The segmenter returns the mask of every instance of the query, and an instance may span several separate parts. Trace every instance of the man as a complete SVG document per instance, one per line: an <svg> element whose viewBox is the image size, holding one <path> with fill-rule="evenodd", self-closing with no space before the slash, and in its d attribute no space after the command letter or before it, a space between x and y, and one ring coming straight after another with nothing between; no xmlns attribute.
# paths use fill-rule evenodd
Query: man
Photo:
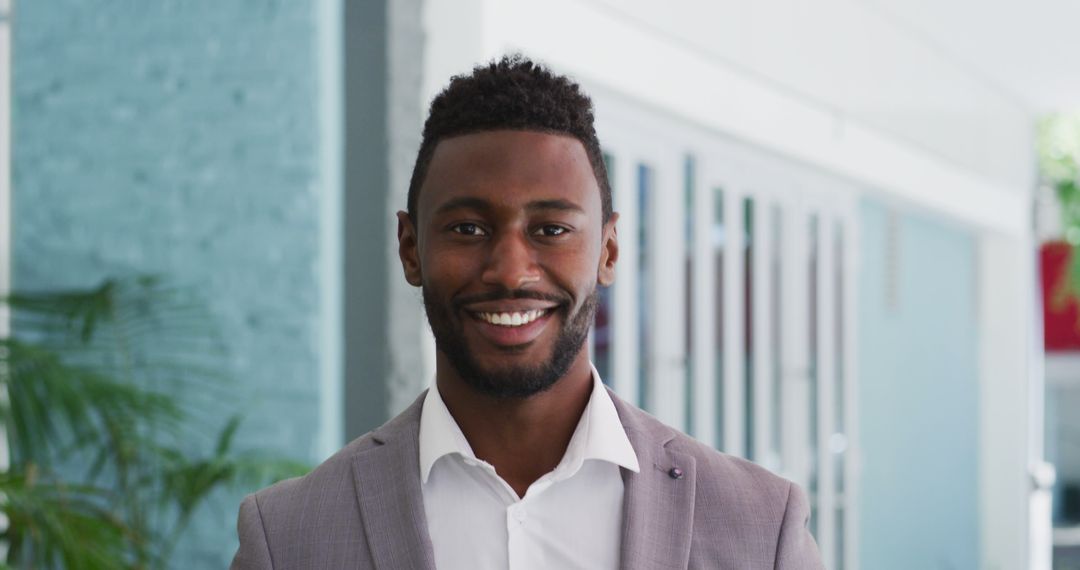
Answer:
<svg viewBox="0 0 1080 570"><path fill-rule="evenodd" d="M379 568L384 569L660 568L817 569L822 565L807 527L808 507L804 494L793 484L743 460L724 455L668 427L607 391L588 359L585 342L597 305L597 287L611 285L618 256L616 221L589 98L574 83L520 57L510 57L456 78L432 103L409 190L407 211L398 213L399 253L406 281L420 288L437 347L436 384L396 419L351 443L304 478L286 481L245 498L239 513L240 546L233 569Z"/></svg>

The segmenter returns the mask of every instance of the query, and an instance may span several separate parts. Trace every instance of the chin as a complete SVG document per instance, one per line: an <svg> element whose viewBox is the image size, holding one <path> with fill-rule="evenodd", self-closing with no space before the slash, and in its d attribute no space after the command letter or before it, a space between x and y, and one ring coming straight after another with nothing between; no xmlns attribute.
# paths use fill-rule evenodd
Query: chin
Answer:
<svg viewBox="0 0 1080 570"><path fill-rule="evenodd" d="M479 366L468 375L462 375L463 380L474 390L491 396L509 398L524 398L549 390L561 377L563 371L552 367L549 361L541 364L512 364L488 366Z"/></svg>

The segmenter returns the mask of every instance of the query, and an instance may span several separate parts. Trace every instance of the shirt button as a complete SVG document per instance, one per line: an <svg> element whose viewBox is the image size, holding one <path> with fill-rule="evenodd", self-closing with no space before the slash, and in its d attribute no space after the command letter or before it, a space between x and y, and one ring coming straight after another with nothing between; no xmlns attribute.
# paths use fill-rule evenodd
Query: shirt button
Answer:
<svg viewBox="0 0 1080 570"><path fill-rule="evenodd" d="M519 509L515 511L514 516L517 521L522 524L526 521L527 517L527 512L523 509Z"/></svg>

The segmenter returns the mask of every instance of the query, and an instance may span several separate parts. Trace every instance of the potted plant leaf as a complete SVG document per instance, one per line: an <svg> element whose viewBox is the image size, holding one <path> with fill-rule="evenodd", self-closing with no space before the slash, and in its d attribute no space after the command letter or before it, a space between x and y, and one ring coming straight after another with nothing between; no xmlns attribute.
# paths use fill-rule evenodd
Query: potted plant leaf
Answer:
<svg viewBox="0 0 1080 570"><path fill-rule="evenodd" d="M8 519L0 536L7 547L8 568L166 568L199 506L217 489L238 484L254 487L305 472L308 466L266 453L234 450L234 438L242 420L229 410L231 383L224 372L226 352L206 307L189 288L173 287L156 277L141 276L107 280L89 289L15 293L3 300L10 313L11 334L0 342L0 405L9 462L0 477L0 510Z"/></svg>

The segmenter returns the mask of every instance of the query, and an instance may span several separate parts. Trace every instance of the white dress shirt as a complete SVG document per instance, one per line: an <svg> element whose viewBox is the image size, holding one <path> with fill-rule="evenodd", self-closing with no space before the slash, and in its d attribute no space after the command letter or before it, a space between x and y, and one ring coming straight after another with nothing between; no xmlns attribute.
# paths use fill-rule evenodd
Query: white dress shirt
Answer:
<svg viewBox="0 0 1080 570"><path fill-rule="evenodd" d="M419 461L425 511L436 565L440 570L563 569L614 569L619 565L624 487L619 467L639 472L639 463L610 397L593 367L593 391L560 463L530 486L521 499L490 464L477 458L434 385L424 399L419 430Z"/></svg>

